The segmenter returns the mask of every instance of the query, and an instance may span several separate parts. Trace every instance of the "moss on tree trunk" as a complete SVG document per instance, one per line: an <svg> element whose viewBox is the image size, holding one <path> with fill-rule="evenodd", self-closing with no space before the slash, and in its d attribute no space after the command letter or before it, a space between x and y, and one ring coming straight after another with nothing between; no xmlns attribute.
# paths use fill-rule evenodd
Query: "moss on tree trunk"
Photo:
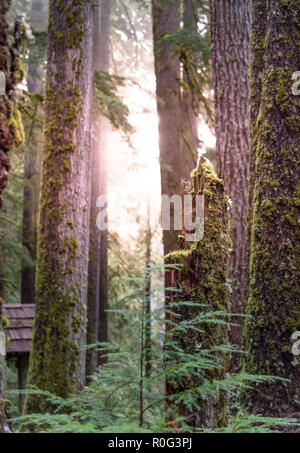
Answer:
<svg viewBox="0 0 300 453"><path fill-rule="evenodd" d="M85 382L85 353L82 347L86 342L87 272L88 264L90 175L90 109L92 89L92 3L88 1L69 0L62 2L58 0L50 0L48 54L42 182L40 212L40 228L38 237L36 288L36 312L33 335L33 344L30 358L28 384L64 397L82 387ZM27 402L27 412L44 411L49 408L44 397L29 396Z"/></svg>
<svg viewBox="0 0 300 453"><path fill-rule="evenodd" d="M180 264L182 268L168 270L166 278L166 287L176 287L180 292L168 293L169 299L166 306L171 302L190 301L203 306L171 308L169 309L179 315L186 321L194 319L199 313L220 311L229 312L229 293L227 279L228 275L229 253L231 243L229 235L229 201L225 194L223 181L217 178L212 168L206 163L201 161L200 165L193 173L193 181L186 193L204 196L204 210L205 214L203 239L196 242L186 242L182 238L181 243L181 249L167 255L165 259L166 265ZM216 398L199 398L198 402L200 409L192 409L180 404L176 415L184 416L188 424L197 427L211 427L224 426L226 422L226 400L224 392L220 392ZM169 326L169 340L173 343L177 344L188 353L197 353L197 349L201 344L201 349L208 349L214 346L228 343L228 329L226 325L200 324L199 328L204 331L200 333L188 328L183 335L177 332L172 335L172 328ZM204 378L211 380L224 378L228 363L228 355L216 353L216 359L220 362L220 367L215 367L204 375L194 376L180 380L167 380L167 392L169 396L188 389L192 391L203 383ZM176 323L176 318L171 315L172 320Z"/></svg>
<svg viewBox="0 0 300 453"><path fill-rule="evenodd" d="M254 65L258 64L258 72L261 72L262 54L264 54L264 67L261 91L259 94L259 82L252 81L252 146L255 151L255 163L251 169L251 196L253 203L251 223L250 280L247 314L251 316L246 322L243 338L244 348L248 353L244 361L244 370L249 373L267 374L289 379L290 383L282 382L259 384L251 391L243 392L243 402L251 411L265 415L288 416L299 410L300 392L299 379L300 365L299 360L292 353L291 334L300 330L299 245L299 191L300 97L292 94L292 74L300 68L300 29L299 2L291 0L271 0L253 4L258 21L262 21L261 8L267 12L263 20L267 20L265 37L261 35L261 31L254 27L252 41L259 54L255 53ZM252 20L256 23L256 15Z"/></svg>
<svg viewBox="0 0 300 453"><path fill-rule="evenodd" d="M14 40L11 46L8 45L8 25L5 17L11 5L11 0L0 3L0 70L6 77L5 92L0 94L0 193L0 209L2 206L2 194L7 185L9 168L10 168L8 155L14 146L19 146L23 143L24 137L23 126L19 110L17 109L16 98L14 90L17 84L21 82L24 76L24 72L19 55L19 50L23 43L24 35L24 28L21 20L17 20L14 27ZM0 395L0 432L5 429L5 423L4 402L6 386L6 366L5 339L3 329L7 321L2 314L2 307L3 301L0 295Z"/></svg>

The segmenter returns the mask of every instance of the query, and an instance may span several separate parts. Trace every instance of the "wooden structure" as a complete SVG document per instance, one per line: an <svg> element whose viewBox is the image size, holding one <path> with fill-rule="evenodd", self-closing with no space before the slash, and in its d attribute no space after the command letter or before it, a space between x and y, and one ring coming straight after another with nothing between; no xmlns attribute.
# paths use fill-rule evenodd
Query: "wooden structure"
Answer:
<svg viewBox="0 0 300 453"><path fill-rule="evenodd" d="M8 360L16 357L16 364L18 371L18 384L19 390L26 390L26 381L28 368L29 356L32 340L32 333L35 308L34 304L5 304L3 307L3 314L8 320L8 325L5 329L5 333L7 341L6 348L6 355ZM21 414L23 411L25 399L25 395L20 394L19 399L19 408Z"/></svg>

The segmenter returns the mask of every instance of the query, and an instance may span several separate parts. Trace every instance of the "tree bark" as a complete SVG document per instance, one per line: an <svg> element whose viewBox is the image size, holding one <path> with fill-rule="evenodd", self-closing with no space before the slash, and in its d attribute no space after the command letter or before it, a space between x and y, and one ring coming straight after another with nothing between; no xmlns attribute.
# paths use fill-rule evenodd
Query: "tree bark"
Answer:
<svg viewBox="0 0 300 453"><path fill-rule="evenodd" d="M23 245L28 251L33 263L35 263L36 259L38 219L40 188L41 162L41 153L39 149L42 133L38 133L33 130L31 136L27 142L24 154L24 191L23 214ZM43 76L46 57L46 47L45 43L47 38L45 32L40 32L35 34L35 44L29 47L30 55L27 80L28 84L28 89L31 94L44 94L44 89ZM30 265L23 258L22 265L21 298L22 304L34 303L35 295L35 265ZM32 14L34 14L37 3L41 6L41 0L32 3ZM39 112L39 103L36 99L35 116L35 122Z"/></svg>
<svg viewBox="0 0 300 453"><path fill-rule="evenodd" d="M105 311L107 308L107 231L100 231L96 225L97 209L97 201L99 197L107 195L107 184L106 147L105 138L107 123L103 117L97 111L97 100L94 98L93 139L93 152L91 206L89 258L88 309L88 329L87 344L94 344L98 342L107 342L107 316ZM94 69L109 72L109 59L111 2L107 0L100 1L101 9L101 14L98 7L96 14L96 23L94 37ZM87 354L87 367L86 372L88 377L96 372L98 366L101 361L101 354L95 349L90 349Z"/></svg>
<svg viewBox="0 0 300 453"><path fill-rule="evenodd" d="M258 125L256 121L260 110L264 65L264 60L267 22L266 17L267 13L266 8L266 2L261 2L258 0L252 0L252 16L251 39L251 51L250 74L250 134L251 138L250 149L249 189L249 203L247 221L247 257L248 273L249 271L250 252L251 240L253 205L253 198L254 182L257 140Z"/></svg>
<svg viewBox="0 0 300 453"><path fill-rule="evenodd" d="M9 166L9 162L8 153L11 149L13 145L13 132L8 122L12 112L12 107L7 94L5 96L1 95L0 98L0 122L1 126L0 135L0 209L2 205L2 195L3 191L7 185ZM9 74L9 64L10 66L8 50L8 26L5 17L6 14L9 9L11 2L7 2L0 5L0 71L6 75L6 91L7 89L7 78Z"/></svg>
<svg viewBox="0 0 300 453"><path fill-rule="evenodd" d="M229 277L232 289L231 300L231 308L233 313L243 313L246 305L247 291L247 244L246 223L248 204L248 185L250 142L249 89L250 41L251 0L210 0L211 14L212 67L214 87L215 111L215 125L218 174L225 184L225 189L232 201L231 214L231 228L232 248ZM241 325L240 328L231 328L230 336L232 342L239 345L241 336ZM234 320L242 324L240 317Z"/></svg>
<svg viewBox="0 0 300 453"><path fill-rule="evenodd" d="M6 381L6 353L5 340L5 336L3 328L3 322L2 305L3 301L0 296L0 433L5 432L5 403Z"/></svg>
<svg viewBox="0 0 300 453"><path fill-rule="evenodd" d="M99 298L99 342L104 343L108 342L108 318L107 314L108 304L108 229L100 232L100 275ZM101 37L102 43L100 47L100 69L105 72L108 72L110 67L110 31L111 27L110 22L111 10L112 6L110 0L102 0L101 13ZM107 152L108 148L108 138L109 122L105 117L101 117L101 128L100 143L102 151L100 161L100 195L105 197L107 196L108 182ZM99 365L103 364L107 361L103 353L99 355Z"/></svg>
<svg viewBox="0 0 300 453"><path fill-rule="evenodd" d="M299 218L299 166L300 110L299 96L292 95L293 73L299 70L300 58L300 22L298 2L292 1L271 0L260 2L254 2L253 24L262 20L262 11L266 11L265 20L267 20L265 37L256 34L258 30L254 27L252 41L258 43L260 51L264 53L264 67L261 93L256 89L252 94L252 144L256 159L251 169L252 193L253 204L251 224L250 282L247 314L252 316L246 320L243 339L243 348L248 353L244 361L245 372L273 375L288 379L291 383L277 382L268 382L256 385L254 389L244 392L242 397L244 405L252 412L267 415L287 417L298 411L300 398L299 375L300 368L299 361L292 353L291 335L300 329L299 304L300 299L298 262L300 256L299 243L299 228L297 222ZM260 72L262 57L259 53L258 69ZM258 56L254 52L253 59Z"/></svg>
<svg viewBox="0 0 300 453"><path fill-rule="evenodd" d="M58 0L50 0L47 80L46 84L45 129L40 215L40 227L38 239L36 289L36 310L33 337L33 343L30 359L28 384L64 397L82 388L85 383L85 352L82 346L86 345L86 328L90 196L90 111L92 91L92 41L93 26L92 5L90 1L66 0L62 6ZM27 412L52 410L44 397L28 396L26 408Z"/></svg>
<svg viewBox="0 0 300 453"><path fill-rule="evenodd" d="M187 83L188 88L184 89L181 97L182 107L182 114L181 119L182 123L181 130L181 142L183 148L181 152L182 156L182 163L185 167L184 172L184 176L188 181L192 171L196 166L198 158L199 136L198 131L199 123L198 112L193 109L193 101L190 87L185 73L185 69L183 68L184 75L183 75L185 83ZM183 28L193 34L197 34L198 31L197 24L198 17L197 12L197 8L193 0L184 0L183 5ZM191 55L195 64L197 64L197 54L194 50Z"/></svg>
<svg viewBox="0 0 300 453"><path fill-rule="evenodd" d="M7 185L9 166L9 162L8 153L12 150L13 146L20 146L23 141L23 127L20 114L17 108L14 89L18 83L22 81L24 74L19 56L19 50L22 44L24 38L23 34L22 21L16 20L14 28L14 40L11 46L8 45L8 25L6 19L6 15L11 5L11 1L9 0L0 4L0 70L5 76L5 94L0 94L0 194L0 209L2 206L2 194ZM2 313L2 307L3 301L0 294L0 432L6 432L5 420L4 403L6 387L6 356L5 337L3 329L6 321Z"/></svg>
<svg viewBox="0 0 300 453"><path fill-rule="evenodd" d="M91 345L98 342L99 328L99 296L100 274L100 232L97 227L96 223L97 211L97 200L100 195L100 154L101 150L100 143L100 127L99 114L97 114L97 100L93 97L92 139L92 174L91 197L90 231L89 250L88 285L88 309L87 314L88 318L87 331L87 344ZM93 70L100 70L100 48L101 44L100 25L100 19L99 4L95 9L94 43ZM86 362L86 377L88 378L97 371L98 363L98 351L94 348L87 351Z"/></svg>
<svg viewBox="0 0 300 453"><path fill-rule="evenodd" d="M175 194L181 195L181 180L183 176L183 166L180 158L182 134L180 92L180 63L178 57L173 57L174 48L171 46L162 46L160 41L167 34L172 34L178 31L180 23L180 0L171 2L161 2L157 0L152 0L153 30L155 63L156 85L157 107L159 119L159 139L162 195L167 195L171 197ZM171 231L163 230L163 237L164 253L166 254L176 249L178 244L177 237L180 232L173 229L174 215L174 210L171 210Z"/></svg>
<svg viewBox="0 0 300 453"><path fill-rule="evenodd" d="M227 283L230 245L229 226L229 200L225 194L223 181L217 178L212 169L207 163L201 160L199 166L193 173L192 183L184 193L204 196L204 235L202 240L195 242L187 242L182 238L181 250L173 252L164 258L167 265L177 265L177 268L171 268L166 274L166 288L176 288L178 292L167 291L167 306L178 317L168 314L166 318L175 323L179 320L187 322L192 321L201 313L221 311L228 312L230 308L229 293ZM171 364L171 371L175 363L181 359L175 355L177 346L187 354L193 354L193 360L199 353L199 346L203 351L218 345L225 345L228 341L228 329L226 325L194 324L201 332L185 327L185 333L173 331L172 325L167 324L167 348L174 348L174 358ZM195 428L214 428L226 425L226 394L221 390L216 398L209 397L197 399L197 406L190 407L182 403L178 404L173 418L183 416L188 424ZM202 385L204 380L224 379L227 370L228 360L228 354L220 353L217 360L219 365L209 370L194 372L185 378L167 375L167 396L175 395L188 390L192 392L198 387ZM179 303L192 301L196 303L196 307L181 305ZM179 306L174 309L174 303L178 302ZM167 403L171 410L172 403Z"/></svg>
<svg viewBox="0 0 300 453"><path fill-rule="evenodd" d="M47 12L49 5L50 0L32 0L31 6L30 23L35 31L38 30L44 30L48 24L44 21L47 17Z"/></svg>
<svg viewBox="0 0 300 453"><path fill-rule="evenodd" d="M151 352L151 328L152 324L151 311L151 254L152 236L150 220L150 207L148 203L148 227L146 233L146 260L145 273L144 286L145 284L144 292L145 304L144 302L145 312L145 377L147 378L150 376L152 367L151 364L152 355Z"/></svg>
<svg viewBox="0 0 300 453"><path fill-rule="evenodd" d="M27 379L29 360L29 354L20 354L17 359L18 379L18 389L22 391L25 391L27 387ZM19 397L19 414L22 415L24 410L25 404L26 395L20 392Z"/></svg>

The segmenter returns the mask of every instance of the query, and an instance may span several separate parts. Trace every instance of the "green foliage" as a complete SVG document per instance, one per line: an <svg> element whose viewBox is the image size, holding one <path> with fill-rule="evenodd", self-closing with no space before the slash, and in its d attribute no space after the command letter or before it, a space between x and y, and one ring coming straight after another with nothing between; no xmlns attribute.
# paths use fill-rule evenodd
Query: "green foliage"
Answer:
<svg viewBox="0 0 300 453"><path fill-rule="evenodd" d="M95 70L94 75L94 94L99 103L99 109L101 114L107 118L116 130L120 130L127 136L133 132L133 128L128 121L129 110L120 97L119 97L117 92L119 88L124 86L125 82L124 78L101 71Z"/></svg>
<svg viewBox="0 0 300 453"><path fill-rule="evenodd" d="M179 48L186 49L190 52L200 52L204 62L209 66L209 62L211 51L209 43L196 33L192 33L185 29L183 29L173 34L166 34L161 40L159 44L162 47L166 46L173 47L174 50Z"/></svg>
<svg viewBox="0 0 300 453"><path fill-rule="evenodd" d="M22 244L22 211L23 189L23 170L22 155L17 151L11 159L12 169L9 176L9 184L7 189L4 194L4 201L3 210L0 217L0 294L6 303L18 303L20 299L21 273L21 263L23 259L29 264L31 263L30 257L26 250Z"/></svg>
<svg viewBox="0 0 300 453"><path fill-rule="evenodd" d="M21 277L22 265L29 267L35 266L33 262L28 249L23 246L23 236L22 232L23 224L23 201L24 185L33 188L39 187L39 181L35 180L40 176L35 176L30 180L24 180L24 151L26 146L26 152L28 156L40 153L42 145L42 132L43 116L42 105L43 97L39 95L30 95L20 100L19 107L21 113L25 131L26 142L24 146L15 150L11 158L11 170L9 174L9 178L8 187L4 194L4 205L0 217L0 294L7 303L20 303ZM39 190L37 190L36 199L39 197Z"/></svg>
<svg viewBox="0 0 300 453"><path fill-rule="evenodd" d="M206 2L199 2L195 7L195 15L201 24L201 29L198 28L197 32L191 32L185 25L175 33L171 34L165 34L157 44L157 51L158 53L166 47L172 50L172 54L171 58L179 58L183 68L184 76L179 82L181 87L184 91L185 95L191 93L191 100L193 109L196 116L200 113L204 114L211 123L212 119L212 105L207 95L211 87L211 80L210 61L211 55L210 36L210 32L208 24L208 14Z"/></svg>
<svg viewBox="0 0 300 453"><path fill-rule="evenodd" d="M287 432L295 429L299 424L297 420L293 419L275 418L269 417L265 417L258 415L248 415L241 410L233 417L230 424L227 427L214 431L220 433L270 433L286 431Z"/></svg>
<svg viewBox="0 0 300 453"><path fill-rule="evenodd" d="M183 336L187 330L193 329L202 331L207 324L227 323L228 313L208 313L204 311L195 318L187 322L178 315L174 322L164 320L164 309L156 307L151 312L152 337L151 346L151 374L146 378L145 369L145 302L142 278L133 278L138 289L132 300L128 300L126 308L111 311L113 315L126 317L127 321L124 327L126 340L118 343L89 345L106 351L108 360L107 364L99 368L97 373L93 375L90 385L78 393L65 399L33 388L30 393L46 398L53 409L53 413L27 415L23 417L14 417L11 421L19 426L18 431L51 432L95 433L114 432L122 433L159 432L172 432L173 425L180 426L183 432L192 432L191 428L184 419L176 414L177 404L184 405L191 411L197 411L199 398L217 398L220 389L224 389L231 398L237 398L240 390L256 382L275 381L275 377L243 375L229 376L222 380L208 380L208 372L221 365L216 358L216 350L228 353L233 349L227 345L216 346L209 349L202 349L200 345L197 351L189 354L171 341L165 328L167 323L172 323L172 334L176 330ZM295 426L295 421L249 416L239 411L232 416L230 425L220 431L229 432L271 432L281 426L286 427ZM169 396L165 400L164 391L165 379L177 381L189 379L193 376L200 377L201 385ZM194 306L194 302L184 301L175 304L187 307ZM139 308L135 305L139 299ZM172 417L172 426L168 421ZM171 306L172 314L175 307Z"/></svg>

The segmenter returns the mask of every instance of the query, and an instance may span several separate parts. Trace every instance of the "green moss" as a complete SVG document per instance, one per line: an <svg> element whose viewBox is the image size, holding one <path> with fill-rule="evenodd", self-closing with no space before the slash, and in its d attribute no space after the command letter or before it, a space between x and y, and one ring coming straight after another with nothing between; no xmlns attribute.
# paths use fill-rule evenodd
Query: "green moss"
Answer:
<svg viewBox="0 0 300 453"><path fill-rule="evenodd" d="M300 398L298 377L300 363L292 356L290 339L293 332L300 329L300 313L299 304L300 296L299 279L297 273L299 257L299 242L297 236L297 221L299 217L298 188L299 175L297 170L300 123L300 106L291 95L292 73L296 70L295 61L299 61L300 56L299 39L299 15L296 20L297 25L290 28L290 19L298 9L298 2L281 0L271 12L270 2L264 2L265 17L272 13L271 26L266 34L267 41L263 60L259 61L260 68L252 84L251 113L255 112L259 109L258 117L252 116L252 157L255 164L251 168L250 182L251 204L248 232L251 245L249 277L249 294L243 340L243 348L247 353L243 362L244 371L253 374L263 374L268 373L289 379L289 384L278 383L257 384L253 390L243 390L242 400L251 412L275 416L284 416L295 411ZM253 22L255 34L261 33L255 28L260 18L256 17ZM259 90L259 75L264 74L262 86ZM253 65L257 69L258 62L257 55ZM263 29L263 21L259 25Z"/></svg>
<svg viewBox="0 0 300 453"><path fill-rule="evenodd" d="M276 211L274 207L273 206L272 202L269 200L263 200L262 205L262 211L265 216L269 217L273 217L275 215Z"/></svg>
<svg viewBox="0 0 300 453"><path fill-rule="evenodd" d="M69 160L68 159L64 159L63 163L64 167L64 168L66 171L67 172L71 172L71 165Z"/></svg>
<svg viewBox="0 0 300 453"><path fill-rule="evenodd" d="M183 249L172 252L165 257L165 264L174 268L169 271L174 273L175 286L180 291L173 296L176 301L192 301L198 305L193 308L177 308L175 312L186 320L193 318L199 311L204 312L220 311L229 312L229 291L227 282L229 253L231 243L229 235L229 201L224 192L224 184L215 174L211 166L203 161L200 167L192 172L192 185L189 193L196 195L204 195L205 205L204 235L202 240L193 242L181 241ZM191 331L187 332L184 339L180 334L172 334L172 342L178 342L181 348L189 352L196 350L197 345L201 344L203 348L209 347L226 342L228 333L227 328L223 326L219 327L208 325L202 333ZM199 401L199 408L197 412L203 423L207 423L207 403L212 409L212 425L222 427L226 420L226 404L221 391L218 399L208 402L203 400ZM227 365L228 356L220 354L219 360L224 365L224 369L215 370L207 375L207 379L222 379ZM190 385L196 387L200 382L186 380L180 381L172 384L174 392L182 391ZM187 408L181 408L179 413L188 415Z"/></svg>
<svg viewBox="0 0 300 453"><path fill-rule="evenodd" d="M7 328L9 325L9 321L7 317L2 314L1 316L0 323L1 324L3 328Z"/></svg>
<svg viewBox="0 0 300 453"><path fill-rule="evenodd" d="M296 227L297 225L297 220L293 215L289 214L288 213L285 217L285 219L289 222L291 226Z"/></svg>
<svg viewBox="0 0 300 453"><path fill-rule="evenodd" d="M59 41L62 41L64 37L63 33L59 32L56 31L54 34L55 38Z"/></svg>
<svg viewBox="0 0 300 453"><path fill-rule="evenodd" d="M75 150L76 129L81 120L83 100L81 90L84 81L77 79L83 65L81 43L85 30L82 24L86 21L87 2L76 0L68 11L66 1L50 2L49 40L66 57L57 63L57 67L49 68L46 84L46 96L42 186L40 209L40 230L38 236L38 250L36 276L36 318L33 345L30 361L28 383L63 397L77 390L81 384L80 379L80 346L84 333L85 308L79 280L82 258L78 240L75 235L80 234L74 219L80 208L74 205L74 200L66 198L66 192L72 188L69 184L77 175L71 166ZM52 409L44 398L33 395L28 398L27 412L44 412ZM74 72L68 76L72 83L63 83L60 76L62 69ZM70 47L66 50L65 39Z"/></svg>
<svg viewBox="0 0 300 453"><path fill-rule="evenodd" d="M12 114L9 119L8 124L12 133L14 138L14 142L17 147L21 146L25 141L25 136L23 124L22 119L20 112L17 108L15 108L12 113Z"/></svg>
<svg viewBox="0 0 300 453"><path fill-rule="evenodd" d="M72 220L68 219L67 222L68 227L72 230L74 229L74 222Z"/></svg>
<svg viewBox="0 0 300 453"><path fill-rule="evenodd" d="M81 319L77 317L73 317L72 323L72 327L76 333L77 332L78 332L82 324L82 320Z"/></svg>

